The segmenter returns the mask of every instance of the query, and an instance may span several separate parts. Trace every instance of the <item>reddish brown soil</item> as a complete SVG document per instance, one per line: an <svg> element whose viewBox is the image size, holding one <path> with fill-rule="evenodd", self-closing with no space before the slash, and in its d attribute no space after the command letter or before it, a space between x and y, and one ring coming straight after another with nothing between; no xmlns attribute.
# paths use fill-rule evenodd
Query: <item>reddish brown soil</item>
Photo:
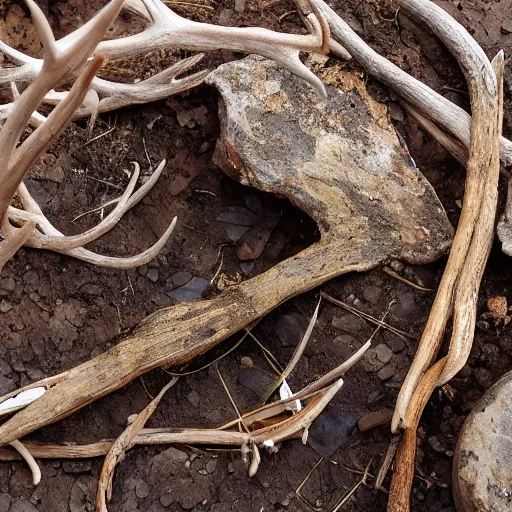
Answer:
<svg viewBox="0 0 512 512"><path fill-rule="evenodd" d="M92 246L94 250L111 255L129 255L149 247L164 230L174 215L179 217L178 229L158 258L148 266L130 272L102 270L68 258L40 251L22 250L6 268L0 281L0 394L35 380L58 373L99 353L115 343L148 314L175 301L164 293L175 287L177 271L212 279L219 265L219 247L224 246L222 271L229 280L245 278L237 254L238 244L230 242L223 225L213 219L228 206L244 206L247 197L258 197L265 207L283 210L282 218L249 275L255 275L311 243L317 233L311 221L285 201L276 201L230 180L212 165L211 157L218 131L215 91L205 87L183 96L101 117L95 128L93 136L115 129L87 146L83 122L69 127L62 138L33 170L27 184L55 225L68 234L79 232L99 221L95 214L73 223L72 218L116 196L127 183L126 169L136 160L147 174L149 162L169 161L157 187L113 231ZM264 454L258 474L250 480L237 452L204 451L189 447L132 449L117 469L110 511L305 511L310 509L294 492L322 455L298 441L283 443L277 454ZM354 422L368 412L392 407L415 348L386 332L376 335L375 344L386 343L394 352L395 372L391 380L383 381L363 363L346 375L345 386L322 421L335 417L335 435L315 435L337 439L340 448L321 462L304 487L302 496L318 509L328 511L356 483L370 460L373 476L391 438L387 425L362 434ZM469 364L454 381L435 393L422 419L412 510L452 512L450 454L465 416L483 391L511 367L512 341L510 326L500 331L478 329ZM464 79L441 43L382 0L349 0L333 4L376 50L461 105L468 106ZM83 461L42 461L42 483L34 489L27 467L21 463L0 463L0 511L94 511L95 487L102 460L92 459ZM139 412L170 378L160 369L33 436L40 441L85 443L119 435L129 415ZM359 308L380 317L391 299L396 300L388 319L393 325L419 336L432 300L432 293L416 291L377 269L369 273L338 278L323 288L331 295L357 303ZM184 378L165 396L148 426L216 427L236 417L215 368ZM371 326L324 303L310 345L289 382L295 389L327 371L361 345L372 332ZM456 223L464 185L464 170L410 121L394 121L421 169L437 190L451 219ZM437 1L473 33L490 57L503 47L509 58L512 34L506 33L512 19L510 1L469 0L464 2ZM300 21L294 12L279 22L278 17L293 7L283 2L261 12L249 1L247 16L235 14L231 0L212 3L213 11L176 6L181 14L203 21L237 25L254 24L285 31L297 30ZM284 346L273 329L289 313L299 326L308 321L318 297L317 289L285 304L262 321L253 333L286 365L294 346ZM241 411L258 401L256 394L238 383L241 356L250 356L258 368L271 371L257 346L248 340L218 366ZM36 55L39 46L18 2L4 0L0 6L0 35L22 50ZM104 1L49 0L47 8L58 36L68 32L91 16ZM512 299L510 263L495 246L482 287L479 312L484 313L487 298L502 295ZM121 80L150 75L188 53L166 51L139 61L110 63L103 75ZM341 509L346 511L373 512L385 510L386 494L373 490L371 477ZM423 267L405 269L408 276L435 288L443 268L443 261ZM393 95L369 78L369 90L383 102L393 103ZM177 116L193 109L200 114L194 128L180 126ZM112 35L137 29L136 21L125 14ZM207 56L206 67L237 57L230 52L218 52ZM511 135L510 100L511 73L507 67L506 132ZM234 338L193 366L207 363L234 344ZM16 284L13 292L3 291L12 281ZM207 294L219 293L214 286Z"/></svg>

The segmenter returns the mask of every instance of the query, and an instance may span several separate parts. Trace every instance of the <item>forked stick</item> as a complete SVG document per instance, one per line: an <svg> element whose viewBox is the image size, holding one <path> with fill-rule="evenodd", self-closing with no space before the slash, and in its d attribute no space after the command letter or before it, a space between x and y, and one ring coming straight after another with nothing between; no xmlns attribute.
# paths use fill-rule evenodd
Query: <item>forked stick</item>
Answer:
<svg viewBox="0 0 512 512"><path fill-rule="evenodd" d="M467 177L463 208L446 267L433 305L414 359L399 394L392 423L392 431L406 427L405 418L410 399L422 375L432 363L440 348L447 321L452 313L455 288L460 278L480 214L483 194L489 172L494 172L493 154L498 118L498 87L494 71L484 52L465 29L443 10L428 0L400 0L400 4L416 18L425 23L437 34L457 59L468 82L473 114L470 150L467 166ZM464 271L471 274L474 270L466 267Z"/></svg>

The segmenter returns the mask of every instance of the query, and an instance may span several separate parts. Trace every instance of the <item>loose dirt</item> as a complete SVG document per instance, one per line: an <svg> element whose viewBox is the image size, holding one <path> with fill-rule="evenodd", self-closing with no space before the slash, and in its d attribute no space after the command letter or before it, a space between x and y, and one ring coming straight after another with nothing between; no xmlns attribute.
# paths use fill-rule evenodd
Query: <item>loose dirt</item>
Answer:
<svg viewBox="0 0 512 512"><path fill-rule="evenodd" d="M131 271L102 270L74 260L41 251L21 250L0 278L0 395L45 376L53 375L106 350L153 310L176 303L171 292L200 276L199 294L220 268L220 277L203 292L207 298L232 283L259 273L316 240L315 223L288 203L234 183L210 162L218 132L217 97L212 88L202 87L183 96L102 116L88 145L84 123L73 124L33 169L26 183L49 217L66 234L78 233L98 223L98 212L73 221L76 216L120 195L127 183L132 160L139 162L144 173L165 157L168 163L157 187L111 232L91 247L108 255L131 255L150 246L176 215L180 218L176 232L158 258L147 266ZM413 336L405 341L386 331L376 335L372 355L347 374L342 391L312 430L310 446L297 441L283 443L276 454L265 454L256 477L249 479L238 452L196 450L191 447L142 447L131 450L117 469L110 511L286 511L329 510L358 481L370 460L373 476L391 438L386 424L362 432L368 413L392 409L429 311L434 294L415 290L380 270L334 279L323 290L379 318L394 299L388 321ZM468 364L456 379L435 393L422 419L412 511L451 511L451 456L462 422L480 395L511 367L512 328L491 320L477 328L474 347ZM437 39L386 2L349 0L332 5L380 53L463 107L469 104L465 84L457 65ZM0 511L94 511L95 487L102 460L89 459L81 461L41 461L43 481L34 489L26 464L0 463ZM158 369L33 437L44 442L86 443L119 435L130 415L139 412L171 377ZM236 417L214 367L182 379L164 398L147 426L216 427ZM390 106L392 120L422 172L431 181L454 224L458 218L464 187L464 170L408 118L388 91L368 77L370 94ZM289 381L293 390L327 371L362 345L372 333L371 325L325 302L307 351ZM471 31L490 58L502 47L509 58L512 39L512 1L437 1ZM234 2L225 0L192 6L174 5L177 12L197 20L234 25L258 25L282 31L299 31L300 21L291 4L280 2L262 10L250 0L245 15L234 12ZM314 309L319 291L315 290L279 307L252 331L284 366ZM247 340L218 366L240 410L247 409L259 399L254 390L266 374L242 367L241 360L250 356L257 370L272 372L257 345ZM0 6L0 38L33 56L41 53L37 38L20 3L4 0ZM146 77L189 54L165 50L134 61L110 62L102 76L123 81ZM104 1L51 0L42 2L59 37L87 20ZM510 262L495 245L482 286L478 314L486 312L488 298L503 296L512 301ZM242 211L282 213L272 227L260 256L253 262L239 260L241 246L262 232L254 228L239 236ZM341 510L372 512L385 510L386 493L374 491L370 477ZM407 278L435 290L445 262L441 261L420 268L394 266ZM140 21L125 13L111 31L113 36L140 29ZM511 70L507 67L505 135L511 136ZM192 365L198 368L233 346L237 336ZM238 56L226 51L208 55L204 65L210 67ZM238 212L230 226L215 219L227 212ZM297 496L296 489L321 457L320 463ZM354 62L345 67L359 69Z"/></svg>

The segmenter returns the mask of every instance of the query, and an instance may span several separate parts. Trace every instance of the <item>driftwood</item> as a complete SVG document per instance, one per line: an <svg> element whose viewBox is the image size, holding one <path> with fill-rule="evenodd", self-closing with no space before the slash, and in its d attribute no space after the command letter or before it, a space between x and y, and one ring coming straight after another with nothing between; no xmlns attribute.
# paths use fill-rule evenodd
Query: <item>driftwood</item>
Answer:
<svg viewBox="0 0 512 512"><path fill-rule="evenodd" d="M321 236L318 242L259 276L232 287L211 300L179 305L156 312L145 320L130 337L99 356L51 379L33 384L28 388L45 387L47 392L0 427L0 443L5 444L66 416L154 368L184 363L203 353L292 297L346 272L367 270L390 258L400 258L416 263L430 261L440 256L450 244L452 229L432 188L415 167L386 118L386 110L369 98L361 81L354 80L354 90L341 91L328 86L328 101L322 104L317 95L300 80L269 61L250 58L220 67L210 78L223 95L222 135L216 158L239 181L290 199L317 222ZM247 120L258 107L262 116L258 122L251 118L250 129ZM284 114L295 121L286 124L282 122ZM20 389L1 399L18 395ZM336 122L326 124L326 115ZM272 166L267 165L272 150ZM229 81L235 75L240 81Z"/></svg>

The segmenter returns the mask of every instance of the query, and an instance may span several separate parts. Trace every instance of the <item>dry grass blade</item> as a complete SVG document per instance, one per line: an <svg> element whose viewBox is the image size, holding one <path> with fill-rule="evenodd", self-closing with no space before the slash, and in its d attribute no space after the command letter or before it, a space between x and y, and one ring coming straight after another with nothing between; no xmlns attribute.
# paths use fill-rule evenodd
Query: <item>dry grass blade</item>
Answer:
<svg viewBox="0 0 512 512"><path fill-rule="evenodd" d="M276 382L272 384L262 397L260 402L265 403L292 372L302 355L311 336L314 327L317 321L321 298L317 305L310 321L301 341L297 346L292 357L284 371L280 375Z"/></svg>
<svg viewBox="0 0 512 512"><path fill-rule="evenodd" d="M135 419L115 441L109 450L105 459L99 478L97 496L97 507L99 512L107 512L107 507L106 502L111 500L112 492L112 488L115 466L124 458L126 450L131 446L133 439L142 428L153 413L166 391L172 387L178 380L178 378L173 378L150 403L144 410L139 413Z"/></svg>
<svg viewBox="0 0 512 512"><path fill-rule="evenodd" d="M415 283L401 276L394 271L390 268L385 266L384 268L383 266L383 271L392 277L417 290L419 291L428 292L434 292L434 290L432 289L426 288Z"/></svg>

